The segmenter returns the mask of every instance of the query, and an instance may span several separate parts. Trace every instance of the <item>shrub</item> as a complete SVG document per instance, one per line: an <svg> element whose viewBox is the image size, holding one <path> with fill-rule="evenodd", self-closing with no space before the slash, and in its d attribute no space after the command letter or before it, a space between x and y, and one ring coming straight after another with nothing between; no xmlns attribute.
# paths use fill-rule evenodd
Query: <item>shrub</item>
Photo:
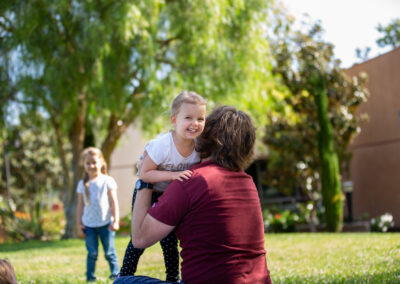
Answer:
<svg viewBox="0 0 400 284"><path fill-rule="evenodd" d="M390 213L386 213L382 215L377 217L378 218L372 218L370 222L371 227L371 231L378 232L387 232L389 229L394 227L394 224L393 217Z"/></svg>
<svg viewBox="0 0 400 284"><path fill-rule="evenodd" d="M131 231L131 216L132 215L128 214L127 215L121 218L120 219L120 229L116 232L119 234L123 236L127 236L130 235Z"/></svg>
<svg viewBox="0 0 400 284"><path fill-rule="evenodd" d="M300 215L289 210L285 210L280 212L272 213L268 210L264 210L263 214L264 218L264 223L266 227L269 232L296 232L296 225L306 222Z"/></svg>

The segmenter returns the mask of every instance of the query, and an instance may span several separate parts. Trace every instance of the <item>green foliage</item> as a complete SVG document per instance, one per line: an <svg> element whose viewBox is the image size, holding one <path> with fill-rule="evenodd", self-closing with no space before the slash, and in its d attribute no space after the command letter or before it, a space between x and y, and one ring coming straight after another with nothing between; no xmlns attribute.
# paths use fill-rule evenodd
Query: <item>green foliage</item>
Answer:
<svg viewBox="0 0 400 284"><path fill-rule="evenodd" d="M315 210L321 197L321 171L322 167L321 158L327 156L319 151L322 140L327 139L327 144L333 138L333 143L327 148L332 154L337 153L340 162L342 177L347 178L351 153L347 152L347 147L350 142L359 131L359 125L364 118L356 114L356 110L359 105L366 100L367 93L363 85L365 78L349 79L340 65L340 61L334 59L333 46L321 40L322 27L317 23L306 26L299 30L292 30L293 20L285 15L282 11L278 10L275 15L274 32L271 38L271 49L274 60L273 67L277 78L281 80L283 87L280 98L276 105L276 110L268 114L269 123L266 128L266 133L264 141L270 150L270 160L265 178L271 187L277 188L285 194L292 194L295 187L300 187L303 194L313 201ZM321 106L316 103L326 94L327 98L326 113L321 111ZM335 194L336 199L329 198L329 202L336 201L341 202L340 192ZM324 126L319 122L322 114L327 114L325 122ZM332 132L322 133L326 128L328 124L332 125ZM337 187L338 185L338 173L335 173ZM301 31L307 29L307 34Z"/></svg>
<svg viewBox="0 0 400 284"><path fill-rule="evenodd" d="M367 60L369 56L369 51L370 53L371 49L370 47L365 47L363 50L359 48L356 49L356 57L363 61Z"/></svg>
<svg viewBox="0 0 400 284"><path fill-rule="evenodd" d="M386 26L384 26L380 24L378 25L377 30L381 35L382 37L376 40L377 45L380 47L384 47L388 46L394 49L395 48L399 46L400 46L400 19L394 19Z"/></svg>
<svg viewBox="0 0 400 284"><path fill-rule="evenodd" d="M43 233L43 237L40 239L51 240L58 240L63 236L66 222L64 213L62 203L58 202L54 202L51 206L44 208L41 212L41 221Z"/></svg>
<svg viewBox="0 0 400 284"><path fill-rule="evenodd" d="M400 46L400 19L393 19L389 24L385 26L380 24L375 28L382 36L375 41L377 45L382 48L389 47L393 49ZM367 60L369 56L369 52L371 51L371 48L367 46L362 49L358 47L355 52L357 57L363 61Z"/></svg>
<svg viewBox="0 0 400 284"><path fill-rule="evenodd" d="M121 218L120 219L120 228L117 232L117 234L121 235L126 236L131 234L131 214L127 214L127 215Z"/></svg>
<svg viewBox="0 0 400 284"><path fill-rule="evenodd" d="M371 231L376 232L386 232L390 229L394 227L394 224L393 217L390 213L386 213L384 214L379 216L375 218L372 218L370 222L371 230Z"/></svg>
<svg viewBox="0 0 400 284"><path fill-rule="evenodd" d="M7 126L4 130L3 135L6 135L3 149L8 152L10 169L9 192L7 189L7 179L6 175L1 175L0 183L1 187L0 196L0 223L7 234L15 240L21 240L46 237L46 233L43 228L43 222L46 222L43 213L52 201L52 196L56 195L61 183L61 178L62 172L55 153L51 136L45 134L47 130L46 120L39 114L31 114L29 118L25 115L19 116L20 122L18 125ZM5 169L5 160L1 159L1 168ZM4 151L1 156L3 157Z"/></svg>
<svg viewBox="0 0 400 284"><path fill-rule="evenodd" d="M79 156L86 142L102 148L106 161L110 161L110 157L120 138L130 125L141 122L144 128L151 131L159 131L165 122L163 114L168 110L171 100L183 89L193 90L205 96L210 102L210 108L216 102L229 96L237 97L248 93L252 100L257 100L265 83L271 81L268 60L268 44L264 31L269 1L256 0L250 1L156 1L55 1L39 1L5 2L1 9L2 23L1 27L4 31L0 36L6 52L0 55L5 62L11 62L5 71L10 71L11 66L21 66L13 71L14 84L6 79L9 86L15 86L21 97L20 102L28 109L40 108L49 118L56 138L57 152L64 171L65 207L67 218L66 238L74 235L76 198L75 187L82 174L82 169L79 164ZM258 80L264 84L251 85Z"/></svg>
<svg viewBox="0 0 400 284"><path fill-rule="evenodd" d="M268 232L273 232L277 233L282 232L296 232L296 225L305 223L305 218L298 214L289 210L269 212L267 209L263 211L264 223L266 228Z"/></svg>
<svg viewBox="0 0 400 284"><path fill-rule="evenodd" d="M320 171L321 175L321 188L323 205L326 212L326 224L329 231L341 231L343 219L343 195L341 189L338 156L334 148L334 142L333 129L328 117L328 100L326 92L326 86L314 86L316 94L315 99L318 111L318 119L320 128L318 132L318 146L320 163L321 167Z"/></svg>
<svg viewBox="0 0 400 284"><path fill-rule="evenodd" d="M265 246L267 253L267 261L273 283L382 283L398 283L400 275L400 256L398 252L399 247L399 234L391 233L384 234L374 233L353 233L337 234L321 233L311 234L288 233L284 234L265 234ZM0 253L3 259L7 257L14 267L19 283L85 283L85 277L86 253L84 241L75 239L49 242L30 241L11 244L0 244ZM145 251L141 258L137 274L165 279L165 268L161 249L158 243ZM100 250L95 274L101 279L97 283L111 283L107 278L109 274L109 268L102 251ZM116 237L116 248L120 264L126 247L129 241L129 237Z"/></svg>

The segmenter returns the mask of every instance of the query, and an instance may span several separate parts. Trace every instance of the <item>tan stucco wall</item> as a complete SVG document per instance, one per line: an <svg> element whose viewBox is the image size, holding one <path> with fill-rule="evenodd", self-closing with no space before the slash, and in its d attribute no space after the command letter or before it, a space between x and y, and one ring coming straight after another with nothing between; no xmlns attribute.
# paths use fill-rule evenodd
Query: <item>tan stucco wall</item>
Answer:
<svg viewBox="0 0 400 284"><path fill-rule="evenodd" d="M351 77L365 71L368 75L367 87L370 93L368 101L360 106L358 112L368 114L370 120L362 125L361 132L352 143L353 157L350 168L351 174L351 179L354 183L353 202L353 213L356 218L366 213L371 217L375 217L386 212L390 213L394 216L396 227L400 227L400 47L392 51L360 64L351 67L347 72Z"/></svg>
<svg viewBox="0 0 400 284"><path fill-rule="evenodd" d="M143 151L145 143L144 139L142 136L141 131L131 126L123 136L122 136L119 144L112 154L111 158L109 174L116 180L118 187L117 193L120 209L120 215L123 216L130 213L132 196L134 186L137 179L135 170L136 164L140 155Z"/></svg>

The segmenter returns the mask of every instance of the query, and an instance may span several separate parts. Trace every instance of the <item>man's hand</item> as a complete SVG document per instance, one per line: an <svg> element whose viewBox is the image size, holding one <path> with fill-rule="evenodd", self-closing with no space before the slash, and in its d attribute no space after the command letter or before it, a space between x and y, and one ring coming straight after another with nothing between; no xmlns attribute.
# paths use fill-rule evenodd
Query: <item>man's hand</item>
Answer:
<svg viewBox="0 0 400 284"><path fill-rule="evenodd" d="M183 181L185 178L186 180L190 178L193 172L189 170L184 170L186 171L171 172L171 180L176 180Z"/></svg>

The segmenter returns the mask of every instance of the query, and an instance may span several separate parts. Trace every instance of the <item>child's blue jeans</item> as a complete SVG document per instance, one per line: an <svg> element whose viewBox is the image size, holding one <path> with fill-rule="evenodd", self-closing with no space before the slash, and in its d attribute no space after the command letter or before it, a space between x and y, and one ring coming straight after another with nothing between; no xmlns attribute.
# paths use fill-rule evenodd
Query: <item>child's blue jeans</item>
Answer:
<svg viewBox="0 0 400 284"><path fill-rule="evenodd" d="M95 271L95 265L97 260L98 252L98 241L99 236L104 250L105 257L109 264L111 273L110 277L114 277L118 275L119 270L117 257L115 247L114 245L115 233L114 231L108 229L109 224L105 226L93 228L89 227L85 227L86 240L85 238L86 247L88 252L87 259L87 268L86 277L88 281L96 279L94 275Z"/></svg>

